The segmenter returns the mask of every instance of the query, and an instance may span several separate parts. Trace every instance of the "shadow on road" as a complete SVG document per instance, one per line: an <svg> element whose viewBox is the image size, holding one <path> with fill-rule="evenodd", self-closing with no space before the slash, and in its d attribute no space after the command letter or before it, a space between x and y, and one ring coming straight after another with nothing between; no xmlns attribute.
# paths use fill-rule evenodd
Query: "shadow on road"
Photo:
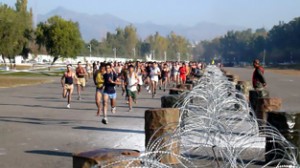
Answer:
<svg viewBox="0 0 300 168"><path fill-rule="evenodd" d="M68 108L64 107L60 107L54 106L56 107L50 106L39 105L35 105L19 104L0 104L0 105L7 106L20 106L27 107L36 108L40 108L55 109L60 110L65 109L65 110ZM95 111L95 109L91 108L84 108L80 109L76 108L71 108L71 110L86 111Z"/></svg>
<svg viewBox="0 0 300 168"><path fill-rule="evenodd" d="M0 117L0 121L3 122L9 122L20 123L29 124L46 125L68 125L76 123L78 121L69 120L65 120L47 119L32 118L20 117Z"/></svg>
<svg viewBox="0 0 300 168"><path fill-rule="evenodd" d="M107 128L91 127L83 126L79 126L77 127L73 127L73 129L85 130L98 131L114 132L129 133L144 134L144 131L139 130L135 130L121 129L111 128Z"/></svg>
<svg viewBox="0 0 300 168"><path fill-rule="evenodd" d="M52 156L67 157L72 157L72 153L60 151L56 151L44 150L33 150L29 151L25 151L25 153L33 154L48 155Z"/></svg>

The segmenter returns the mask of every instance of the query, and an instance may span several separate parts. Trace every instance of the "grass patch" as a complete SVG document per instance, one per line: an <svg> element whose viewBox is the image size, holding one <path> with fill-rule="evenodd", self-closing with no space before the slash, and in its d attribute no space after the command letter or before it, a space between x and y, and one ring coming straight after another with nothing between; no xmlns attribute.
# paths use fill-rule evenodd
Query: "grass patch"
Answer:
<svg viewBox="0 0 300 168"><path fill-rule="evenodd" d="M50 83L52 81L51 79L43 78L32 78L16 77L2 77L2 80L0 80L0 88L6 88L22 86L33 85L46 83Z"/></svg>
<svg viewBox="0 0 300 168"><path fill-rule="evenodd" d="M63 71L47 72L14 72L0 71L0 76L4 76L17 77L52 77L61 76L63 75Z"/></svg>

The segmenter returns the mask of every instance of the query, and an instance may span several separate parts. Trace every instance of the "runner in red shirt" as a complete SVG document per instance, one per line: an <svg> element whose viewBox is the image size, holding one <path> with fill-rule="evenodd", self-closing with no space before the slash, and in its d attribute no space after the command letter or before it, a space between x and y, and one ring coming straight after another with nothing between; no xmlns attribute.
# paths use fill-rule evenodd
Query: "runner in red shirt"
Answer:
<svg viewBox="0 0 300 168"><path fill-rule="evenodd" d="M183 63L179 70L181 83L184 84L186 83L186 79L187 73L186 65L187 64Z"/></svg>

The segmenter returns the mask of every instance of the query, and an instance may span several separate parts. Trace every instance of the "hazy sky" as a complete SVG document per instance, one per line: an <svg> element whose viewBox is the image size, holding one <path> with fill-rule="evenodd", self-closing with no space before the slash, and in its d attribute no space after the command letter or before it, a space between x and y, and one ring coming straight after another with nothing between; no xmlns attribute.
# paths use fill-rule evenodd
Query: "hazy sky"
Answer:
<svg viewBox="0 0 300 168"><path fill-rule="evenodd" d="M194 25L200 22L211 22L226 25L239 25L239 26L255 28L262 27L270 28L281 21L287 22L300 15L300 0L28 0L30 8L31 7L39 14L44 14L60 6L74 11L92 14L101 14L108 13L116 16L131 22L148 22L148 21L159 24L170 24L175 25L179 24L184 25ZM0 2L14 5L15 0L0 0Z"/></svg>

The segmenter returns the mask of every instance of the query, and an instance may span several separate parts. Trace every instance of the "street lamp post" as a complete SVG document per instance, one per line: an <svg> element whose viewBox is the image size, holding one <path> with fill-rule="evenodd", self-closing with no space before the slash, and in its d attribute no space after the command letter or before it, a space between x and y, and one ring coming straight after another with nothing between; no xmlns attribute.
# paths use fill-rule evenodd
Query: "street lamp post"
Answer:
<svg viewBox="0 0 300 168"><path fill-rule="evenodd" d="M134 48L132 48L134 59L136 59L136 49Z"/></svg>
<svg viewBox="0 0 300 168"><path fill-rule="evenodd" d="M177 56L178 58L177 57L179 63L181 60L181 56L180 52L177 52Z"/></svg>
<svg viewBox="0 0 300 168"><path fill-rule="evenodd" d="M164 57L165 63L167 60L167 53L168 52L164 51Z"/></svg>
<svg viewBox="0 0 300 168"><path fill-rule="evenodd" d="M155 60L155 50L152 50L152 60Z"/></svg>
<svg viewBox="0 0 300 168"><path fill-rule="evenodd" d="M90 58L91 58L92 46L90 43L88 46L90 54Z"/></svg>
<svg viewBox="0 0 300 168"><path fill-rule="evenodd" d="M263 66L264 68L266 64L265 61L266 53L266 49L264 49L263 54Z"/></svg>
<svg viewBox="0 0 300 168"><path fill-rule="evenodd" d="M113 48L114 56L115 61L116 60L117 54L117 49L115 48Z"/></svg>

